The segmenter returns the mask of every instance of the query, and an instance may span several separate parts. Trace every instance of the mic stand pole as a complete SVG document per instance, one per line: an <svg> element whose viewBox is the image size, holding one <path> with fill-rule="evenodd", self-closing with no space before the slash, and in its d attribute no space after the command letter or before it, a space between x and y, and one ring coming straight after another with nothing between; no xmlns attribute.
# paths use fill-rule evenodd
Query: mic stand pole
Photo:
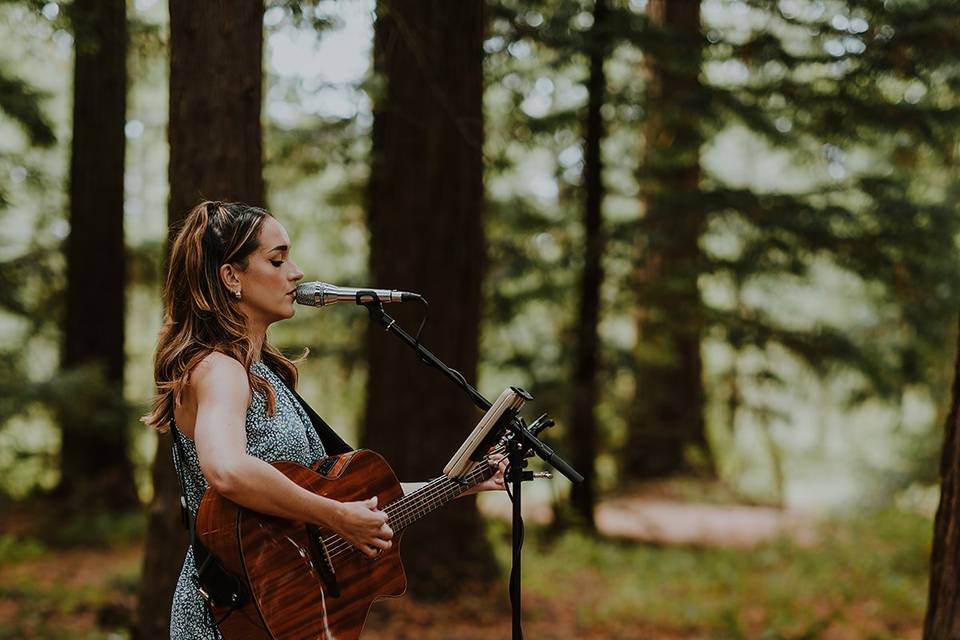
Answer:
<svg viewBox="0 0 960 640"><path fill-rule="evenodd" d="M518 438L511 438L508 444L508 460L509 478L505 478L512 486L511 498L512 506L511 535L512 561L509 584L509 596L511 605L512 623L512 640L521 640L523 636L521 622L521 565L524 530L521 508L522 482L533 479L532 473L525 471L526 463L524 447Z"/></svg>
<svg viewBox="0 0 960 640"><path fill-rule="evenodd" d="M583 476L573 469L548 446L527 429L521 418L516 417L508 422L507 429L514 436L508 440L508 460L509 478L504 478L513 488L510 496L512 503L512 565L509 589L512 613L512 639L518 640L522 639L521 618L521 554L524 528L521 511L521 482L533 480L533 472L525 471L527 452L531 451L576 484L583 481ZM447 366L399 326L394 319L384 312L382 303L373 291L364 290L356 292L356 303L368 309L370 319L398 337L413 349L424 363L437 369L466 392L476 406L485 412L493 404L470 385L460 373ZM536 431L535 425L530 428Z"/></svg>
<svg viewBox="0 0 960 640"><path fill-rule="evenodd" d="M398 337L415 351L424 363L437 369L466 392L470 397L474 404L483 411L487 411L493 404L467 382L461 374L447 366L399 326L394 319L384 312L383 306L378 297L373 291L364 290L356 292L356 304L363 306L368 310L370 319Z"/></svg>

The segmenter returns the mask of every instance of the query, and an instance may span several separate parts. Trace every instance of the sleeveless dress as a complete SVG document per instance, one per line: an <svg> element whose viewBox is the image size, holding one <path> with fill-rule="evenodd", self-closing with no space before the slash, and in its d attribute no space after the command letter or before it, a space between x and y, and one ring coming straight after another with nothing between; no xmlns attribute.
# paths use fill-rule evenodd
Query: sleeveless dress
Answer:
<svg viewBox="0 0 960 640"><path fill-rule="evenodd" d="M287 460L308 466L325 455L324 447L309 418L283 381L263 363L256 362L251 365L251 371L266 379L273 389L276 399L276 409L272 417L267 415L266 399L262 393L254 391L246 416L245 426L247 442L246 453L269 462ZM171 640L216 640L220 635L212 628L209 614L192 580L196 570L192 550L188 549L174 594L171 616ZM202 496L207 487L207 482L201 471L194 443L185 435L182 439L185 451L184 470L187 499L190 511L195 516Z"/></svg>

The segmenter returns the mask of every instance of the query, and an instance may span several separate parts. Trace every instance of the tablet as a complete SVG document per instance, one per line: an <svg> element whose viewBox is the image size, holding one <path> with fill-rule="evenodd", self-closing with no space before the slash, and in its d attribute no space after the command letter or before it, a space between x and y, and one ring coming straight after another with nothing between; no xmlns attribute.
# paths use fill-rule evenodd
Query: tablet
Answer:
<svg viewBox="0 0 960 640"><path fill-rule="evenodd" d="M486 451L493 443L484 444L492 429L502 422L502 418L512 419L530 396L524 390L514 387L509 387L502 392L498 398L483 416L470 434L444 468L442 473L449 478L460 478L469 471L486 455ZM484 451L477 451L482 447Z"/></svg>

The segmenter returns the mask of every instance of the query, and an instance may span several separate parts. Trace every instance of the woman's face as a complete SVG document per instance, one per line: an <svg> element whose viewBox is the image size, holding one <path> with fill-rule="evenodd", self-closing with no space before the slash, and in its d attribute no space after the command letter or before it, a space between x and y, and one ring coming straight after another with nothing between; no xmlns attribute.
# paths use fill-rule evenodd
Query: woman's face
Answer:
<svg viewBox="0 0 960 640"><path fill-rule="evenodd" d="M295 313L294 308L296 284L304 275L290 257L290 239L284 227L272 216L266 216L261 228L258 248L248 257L246 270L233 270L235 282L241 293L240 308L252 326L265 327L275 321L292 317Z"/></svg>

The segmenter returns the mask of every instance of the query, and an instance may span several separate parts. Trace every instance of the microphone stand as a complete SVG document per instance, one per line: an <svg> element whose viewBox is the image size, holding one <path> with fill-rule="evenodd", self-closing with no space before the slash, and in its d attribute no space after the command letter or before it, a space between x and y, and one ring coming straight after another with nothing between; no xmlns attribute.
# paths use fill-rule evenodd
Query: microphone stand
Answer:
<svg viewBox="0 0 960 640"><path fill-rule="evenodd" d="M521 482L533 480L534 476L532 472L524 470L529 452L533 453L552 466L576 485L585 479L536 436L539 431L552 425L553 421L543 415L528 429L521 417L515 417L507 423L506 430L514 436L508 440L508 460L509 478L505 478L513 488L510 496L512 503L512 565L509 589L512 613L512 639L518 640L522 639L521 616L521 554L523 539L523 522L521 512ZM380 325L414 350L422 362L437 369L466 393L477 407L485 412L493 405L459 373L446 365L409 334L396 324L396 320L384 312L383 305L375 292L368 290L361 290L356 293L356 303L367 308L371 320Z"/></svg>

